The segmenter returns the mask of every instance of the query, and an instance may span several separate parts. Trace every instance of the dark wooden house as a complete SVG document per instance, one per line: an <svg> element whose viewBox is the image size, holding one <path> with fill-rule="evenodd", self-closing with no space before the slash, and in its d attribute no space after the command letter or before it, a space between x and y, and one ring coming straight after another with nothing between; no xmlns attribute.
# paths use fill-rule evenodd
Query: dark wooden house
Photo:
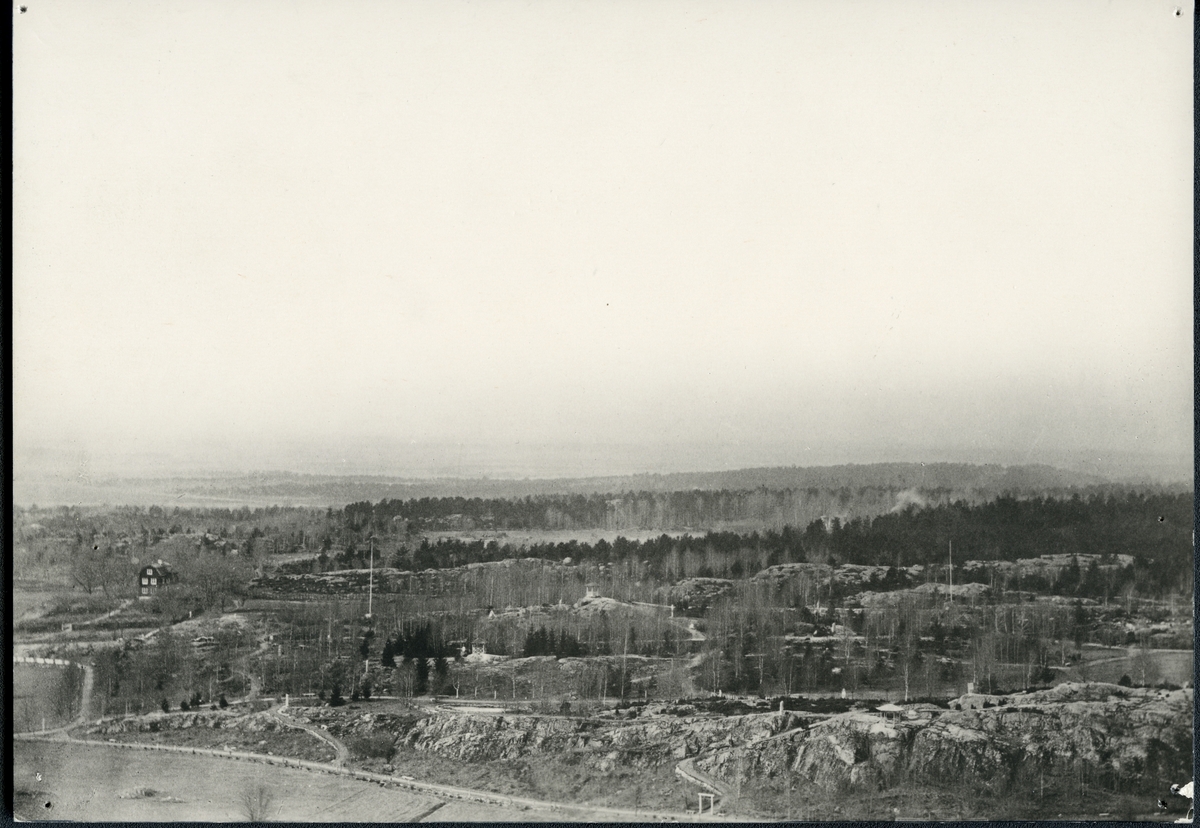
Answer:
<svg viewBox="0 0 1200 828"><path fill-rule="evenodd" d="M154 563L141 567L138 576L138 593L139 597L149 598L155 595L165 585L175 579L175 575L171 570L169 564L159 560Z"/></svg>

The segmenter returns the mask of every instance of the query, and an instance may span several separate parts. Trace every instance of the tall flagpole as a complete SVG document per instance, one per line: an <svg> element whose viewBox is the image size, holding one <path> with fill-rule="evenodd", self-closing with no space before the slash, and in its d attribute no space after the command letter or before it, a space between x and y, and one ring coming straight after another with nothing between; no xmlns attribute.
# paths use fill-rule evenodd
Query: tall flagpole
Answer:
<svg viewBox="0 0 1200 828"><path fill-rule="evenodd" d="M952 539L949 543L949 585L950 601L952 604L953 598L953 573L952 550Z"/></svg>
<svg viewBox="0 0 1200 828"><path fill-rule="evenodd" d="M373 599L373 536L369 537L370 551L369 578L369 597L367 619L372 619ZM364 660L364 678L369 674L369 657Z"/></svg>

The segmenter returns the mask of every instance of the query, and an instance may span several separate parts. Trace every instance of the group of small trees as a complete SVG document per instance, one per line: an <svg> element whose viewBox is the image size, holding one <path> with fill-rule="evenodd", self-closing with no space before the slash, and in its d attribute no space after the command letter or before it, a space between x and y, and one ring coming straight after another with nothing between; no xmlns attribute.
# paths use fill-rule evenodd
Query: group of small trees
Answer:
<svg viewBox="0 0 1200 828"><path fill-rule="evenodd" d="M432 624L428 621L411 621L404 624L395 636L387 639L382 650L381 663L386 667L395 667L395 656L400 656L404 662L413 659L444 659L453 654L450 647L435 633Z"/></svg>
<svg viewBox="0 0 1200 828"><path fill-rule="evenodd" d="M552 655L557 658L586 656L588 652L586 647L580 643L578 639L565 630L558 632L548 631L542 626L536 630L532 630L527 634L522 654L527 657Z"/></svg>
<svg viewBox="0 0 1200 828"><path fill-rule="evenodd" d="M132 564L128 556L98 545L84 542L79 544L72 553L70 561L70 574L73 584L89 595L98 588L104 595L129 593L133 585L136 572L136 565Z"/></svg>
<svg viewBox="0 0 1200 828"><path fill-rule="evenodd" d="M58 670L58 680L54 685L52 693L53 711L60 721L69 721L78 713L81 702L84 673L81 667L75 664L71 664Z"/></svg>
<svg viewBox="0 0 1200 828"><path fill-rule="evenodd" d="M230 705L224 693L221 694L217 702L206 701L199 691L194 691L189 699L182 700L179 705L180 712L187 712L193 710L200 710L205 703L210 703L213 708L225 709ZM170 712L171 709L169 701L165 697L160 700L160 707L163 713Z"/></svg>

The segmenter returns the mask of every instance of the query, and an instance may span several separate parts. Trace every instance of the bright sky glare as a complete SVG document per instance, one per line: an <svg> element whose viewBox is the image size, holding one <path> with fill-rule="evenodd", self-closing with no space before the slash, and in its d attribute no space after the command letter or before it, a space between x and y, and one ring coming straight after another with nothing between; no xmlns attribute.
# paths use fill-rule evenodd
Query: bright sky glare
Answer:
<svg viewBox="0 0 1200 828"><path fill-rule="evenodd" d="M653 471L664 446L688 445L693 468L781 463L937 459L948 451L1033 463L1066 451L1190 456L1192 443L1192 6L1155 0L976 3L814 0L489 1L27 0L14 14L13 398L16 446L129 452L209 445L228 465L303 466L305 450L337 453L337 446L470 444L519 459L521 445L635 446L628 471ZM576 452L551 473L589 473Z"/></svg>

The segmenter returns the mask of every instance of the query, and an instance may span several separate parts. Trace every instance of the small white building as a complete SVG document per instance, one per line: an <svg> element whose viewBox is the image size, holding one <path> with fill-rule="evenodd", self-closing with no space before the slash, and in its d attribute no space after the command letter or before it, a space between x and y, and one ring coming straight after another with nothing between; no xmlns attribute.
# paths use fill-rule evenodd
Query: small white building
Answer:
<svg viewBox="0 0 1200 828"><path fill-rule="evenodd" d="M904 708L892 703L886 703L877 707L876 709L886 721L895 723L904 712Z"/></svg>

